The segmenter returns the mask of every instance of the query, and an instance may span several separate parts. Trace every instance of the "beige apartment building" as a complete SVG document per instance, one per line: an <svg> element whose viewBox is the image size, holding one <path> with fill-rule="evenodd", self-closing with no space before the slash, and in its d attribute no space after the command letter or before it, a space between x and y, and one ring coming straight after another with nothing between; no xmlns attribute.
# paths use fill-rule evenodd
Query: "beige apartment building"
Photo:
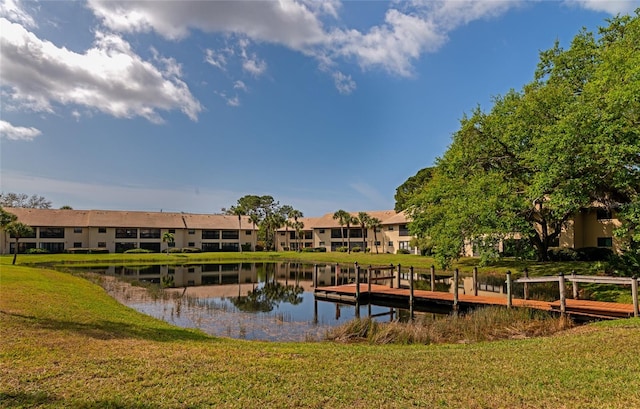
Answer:
<svg viewBox="0 0 640 409"><path fill-rule="evenodd" d="M357 248L363 251L367 248L373 253L396 253L401 249L406 250L413 254L418 254L418 249L410 246L412 237L407 226L409 220L404 212L397 213L391 209L381 211L367 211L368 216L381 220L381 226L374 233L373 229L362 229L360 225L350 225L348 231L346 225L341 226L333 217L333 213L328 213L320 217L298 219L305 225L300 234L300 238L297 237L297 233L289 228L278 229L276 245L279 251L289 249L294 250L307 247L320 248L325 248L327 252L334 251L341 247ZM351 216L356 217L359 212L352 212Z"/></svg>
<svg viewBox="0 0 640 409"><path fill-rule="evenodd" d="M142 248L157 252L164 251L169 247L184 248L198 248L204 251L239 251L241 245L254 251L257 240L257 233L248 217L243 216L240 224L237 216L224 215L157 212L93 210L65 210L14 208L6 208L5 210L16 215L19 221L33 227L33 236L19 239L20 252L33 248L40 248L54 253L67 251L71 249L107 249L110 253L121 252L134 248ZM13 253L16 242L3 232L0 236L0 246L3 254ZM174 243L163 242L162 237L167 232L173 234Z"/></svg>
<svg viewBox="0 0 640 409"><path fill-rule="evenodd" d="M165 251L168 247L185 248L198 248L205 252L225 251L230 252L239 251L242 245L245 249L255 250L258 238L257 231L247 216L242 216L240 223L237 216L213 214L200 214L157 212L93 210L65 210L14 208L8 208L4 209L16 215L19 221L32 227L34 231L33 237L21 238L19 243L21 253L31 248L40 248L52 252L63 252L72 249L105 249L112 253L122 252L134 248L142 248L157 252ZM410 245L412 237L408 228L409 219L405 213L391 210L368 211L369 216L377 218L382 222L376 231L356 225L342 226L333 217L333 213L328 213L320 217L299 219L304 225L299 237L295 231L287 227L279 229L276 234L276 247L279 251L303 248L323 248L330 252L342 247L366 249L373 253L396 253L400 250L406 250L411 254L418 254L420 250ZM556 246L573 248L594 247L605 247L619 253L620 248L613 234L614 229L621 224L614 214L604 208L596 207L582 210L566 224ZM0 235L0 249L3 254L13 253L15 242L3 231ZM463 251L464 256L475 256L473 243L468 243ZM173 233L174 243L163 242L162 237L165 232ZM357 216L358 212L352 212L352 216Z"/></svg>

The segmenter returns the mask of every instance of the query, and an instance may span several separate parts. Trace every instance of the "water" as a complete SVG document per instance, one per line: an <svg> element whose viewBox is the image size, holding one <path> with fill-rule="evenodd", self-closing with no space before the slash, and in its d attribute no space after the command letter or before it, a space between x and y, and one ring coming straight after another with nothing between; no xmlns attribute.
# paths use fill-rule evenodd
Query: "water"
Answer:
<svg viewBox="0 0 640 409"><path fill-rule="evenodd" d="M316 300L313 293L313 265L293 263L242 263L238 264L206 264L175 266L106 267L91 270L107 277L105 287L109 293L124 304L138 311L181 327L197 328L211 335L251 340L290 341L322 340L328 330L360 316L375 316L378 321L390 321L403 313L397 309L378 306L359 306L356 315L356 306ZM335 284L335 265L319 266L318 286ZM119 279L136 282L168 285L172 286L159 292L125 284ZM349 280L348 272L343 268L338 284Z"/></svg>
<svg viewBox="0 0 640 409"><path fill-rule="evenodd" d="M370 316L379 321L406 320L410 318L409 312L403 309L369 305L356 306L327 301L316 301L313 292L314 265L297 263L237 263L233 264L207 264L136 266L132 267L106 266L92 271L108 277L105 287L113 297L138 311L181 327L197 328L211 335L252 340L289 341L322 340L329 329L348 322L357 316L364 317ZM318 286L344 284L355 280L355 270L341 265L336 283L336 264L318 266ZM506 297L506 287L502 276L479 277L479 295L486 296ZM454 292L453 279L441 276L436 283L436 291ZM458 285L460 294L473 294L472 277L461 277ZM429 289L427 272L416 270L416 288ZM124 285L120 279L154 285L155 291L149 291L139 286ZM516 296L523 291L517 286L513 291ZM168 288L158 291L161 285ZM381 281L376 284L389 284Z"/></svg>

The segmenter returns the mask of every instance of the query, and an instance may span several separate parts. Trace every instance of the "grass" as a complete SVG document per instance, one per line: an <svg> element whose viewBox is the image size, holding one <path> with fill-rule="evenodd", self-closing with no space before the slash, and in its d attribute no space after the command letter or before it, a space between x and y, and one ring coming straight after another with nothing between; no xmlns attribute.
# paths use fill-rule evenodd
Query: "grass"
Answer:
<svg viewBox="0 0 640 409"><path fill-rule="evenodd" d="M374 344L422 344L445 343L466 343L498 340L503 339L519 339L551 335L558 332L573 327L572 321L564 318L551 316L545 312L526 309L509 309L498 307L488 307L476 310L464 315L451 315L434 319L429 315L418 317L413 322L403 323L399 322L381 323L369 318L359 320L355 320L330 330L326 339L343 342L368 342Z"/></svg>
<svg viewBox="0 0 640 409"><path fill-rule="evenodd" d="M336 263L352 265L356 261L362 266L400 264L405 268L429 269L433 265L437 264L433 258L415 255L396 254L348 253L333 252L323 253L288 252L249 252L217 253L173 253L123 254L119 253L101 254L19 254L18 265L61 265L80 264L88 266L110 264L122 265L129 264L179 264L202 263L265 262L287 261L309 263ZM486 267L478 267L481 274L497 274L504 275L508 269L519 276L526 267L532 276L543 275L556 275L563 271L566 275L575 270L579 274L591 274L596 264L585 262L540 262L523 261L507 258ZM462 258L451 267L458 268L462 274L470 274L478 264L478 258ZM11 264L12 255L1 255L0 264Z"/></svg>
<svg viewBox="0 0 640 409"><path fill-rule="evenodd" d="M552 336L531 339L447 345L384 345L320 343L267 343L214 338L194 330L181 329L137 313L113 300L98 286L78 277L37 267L0 265L0 407L76 408L185 408L208 407L231 408L406 408L410 407L451 408L640 408L640 361L636 352L640 349L640 319L621 320L582 327Z"/></svg>

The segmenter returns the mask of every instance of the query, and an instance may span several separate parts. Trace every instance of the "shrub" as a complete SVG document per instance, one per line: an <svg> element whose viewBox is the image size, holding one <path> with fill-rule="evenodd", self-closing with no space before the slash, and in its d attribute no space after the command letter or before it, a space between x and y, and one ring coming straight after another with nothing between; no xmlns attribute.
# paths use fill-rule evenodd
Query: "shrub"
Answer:
<svg viewBox="0 0 640 409"><path fill-rule="evenodd" d="M587 247L576 250L578 259L580 261L607 261L613 256L613 252L610 248L600 247Z"/></svg>
<svg viewBox="0 0 640 409"><path fill-rule="evenodd" d="M578 261L578 255L577 251L572 248L554 248L548 250L548 256L551 261Z"/></svg>
<svg viewBox="0 0 640 409"><path fill-rule="evenodd" d="M342 247L337 247L336 250L337 252L341 252L345 253L349 251L348 247L344 246L340 246Z"/></svg>
<svg viewBox="0 0 640 409"><path fill-rule="evenodd" d="M264 246L259 244L258 243L255 247L255 251L257 252L260 251L264 251Z"/></svg>
<svg viewBox="0 0 640 409"><path fill-rule="evenodd" d="M169 248L169 253L182 253L182 248L177 248L173 247L175 248Z"/></svg>
<svg viewBox="0 0 640 409"><path fill-rule="evenodd" d="M147 249L139 248L134 248L132 249L127 250L123 253L129 254L148 253L152 253L152 251Z"/></svg>
<svg viewBox="0 0 640 409"><path fill-rule="evenodd" d="M410 251L407 249L398 249L396 254L410 254Z"/></svg>
<svg viewBox="0 0 640 409"><path fill-rule="evenodd" d="M64 250L68 253L73 254L108 254L109 252L108 248L104 247L99 247L97 248L71 248Z"/></svg>
<svg viewBox="0 0 640 409"><path fill-rule="evenodd" d="M200 253L202 250L200 248L196 247L186 247L182 249L183 254L184 253Z"/></svg>
<svg viewBox="0 0 640 409"><path fill-rule="evenodd" d="M30 248L26 250L26 254L46 254L51 253L47 250L42 248Z"/></svg>
<svg viewBox="0 0 640 409"><path fill-rule="evenodd" d="M354 246L351 250L352 253L358 253L362 251L361 249L362 248L358 246Z"/></svg>
<svg viewBox="0 0 640 409"><path fill-rule="evenodd" d="M241 248L243 252L246 252L251 251L251 244L249 243L244 243L246 244L241 244Z"/></svg>
<svg viewBox="0 0 640 409"><path fill-rule="evenodd" d="M304 249L303 247L301 251L307 253L311 252L315 252L315 248L309 247L305 247Z"/></svg>

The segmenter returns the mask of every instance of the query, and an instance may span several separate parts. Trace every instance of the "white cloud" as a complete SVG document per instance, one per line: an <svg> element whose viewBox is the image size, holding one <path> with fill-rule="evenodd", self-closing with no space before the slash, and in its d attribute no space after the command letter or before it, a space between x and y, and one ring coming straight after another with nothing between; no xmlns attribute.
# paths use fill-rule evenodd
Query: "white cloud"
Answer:
<svg viewBox="0 0 640 409"><path fill-rule="evenodd" d="M23 8L21 0L2 0L0 3L0 16L6 18L11 21L16 22L28 27L38 27L34 20Z"/></svg>
<svg viewBox="0 0 640 409"><path fill-rule="evenodd" d="M15 126L8 122L0 119L0 138L5 138L11 140L25 140L30 141L41 134L41 131L35 128L31 127L25 127Z"/></svg>
<svg viewBox="0 0 640 409"><path fill-rule="evenodd" d="M256 77L263 75L267 68L266 62L257 58L254 54L252 57L248 57L243 60L242 66L244 70Z"/></svg>
<svg viewBox="0 0 640 409"><path fill-rule="evenodd" d="M612 15L632 13L635 9L640 7L640 0L565 0L565 3L572 5L577 5L583 8L599 12L604 12Z"/></svg>
<svg viewBox="0 0 640 409"><path fill-rule="evenodd" d="M333 77L336 88L341 94L347 95L352 93L356 88L356 84L354 80L352 80L351 76L346 75L341 72L337 71L333 73Z"/></svg>
<svg viewBox="0 0 640 409"><path fill-rule="evenodd" d="M243 91L246 92L248 91L248 86L247 88L246 84L242 81L239 80L235 82L233 87L234 89L238 89Z"/></svg>
<svg viewBox="0 0 640 409"><path fill-rule="evenodd" d="M227 63L227 59L223 53L220 53L210 49L205 49L205 61L211 65L220 69L224 71L226 68Z"/></svg>
<svg viewBox="0 0 640 409"><path fill-rule="evenodd" d="M8 88L9 102L24 108L42 112L54 112L53 104L85 106L123 119L140 116L154 122L163 122L158 110L170 111L178 108L194 121L202 109L201 105L191 94L186 84L180 77L180 67L174 60L164 58L155 53L155 60L162 68L157 67L135 54L128 43L116 35L97 32L93 47L80 54L57 46L49 41L43 40L21 26L0 17L2 72L2 88Z"/></svg>

